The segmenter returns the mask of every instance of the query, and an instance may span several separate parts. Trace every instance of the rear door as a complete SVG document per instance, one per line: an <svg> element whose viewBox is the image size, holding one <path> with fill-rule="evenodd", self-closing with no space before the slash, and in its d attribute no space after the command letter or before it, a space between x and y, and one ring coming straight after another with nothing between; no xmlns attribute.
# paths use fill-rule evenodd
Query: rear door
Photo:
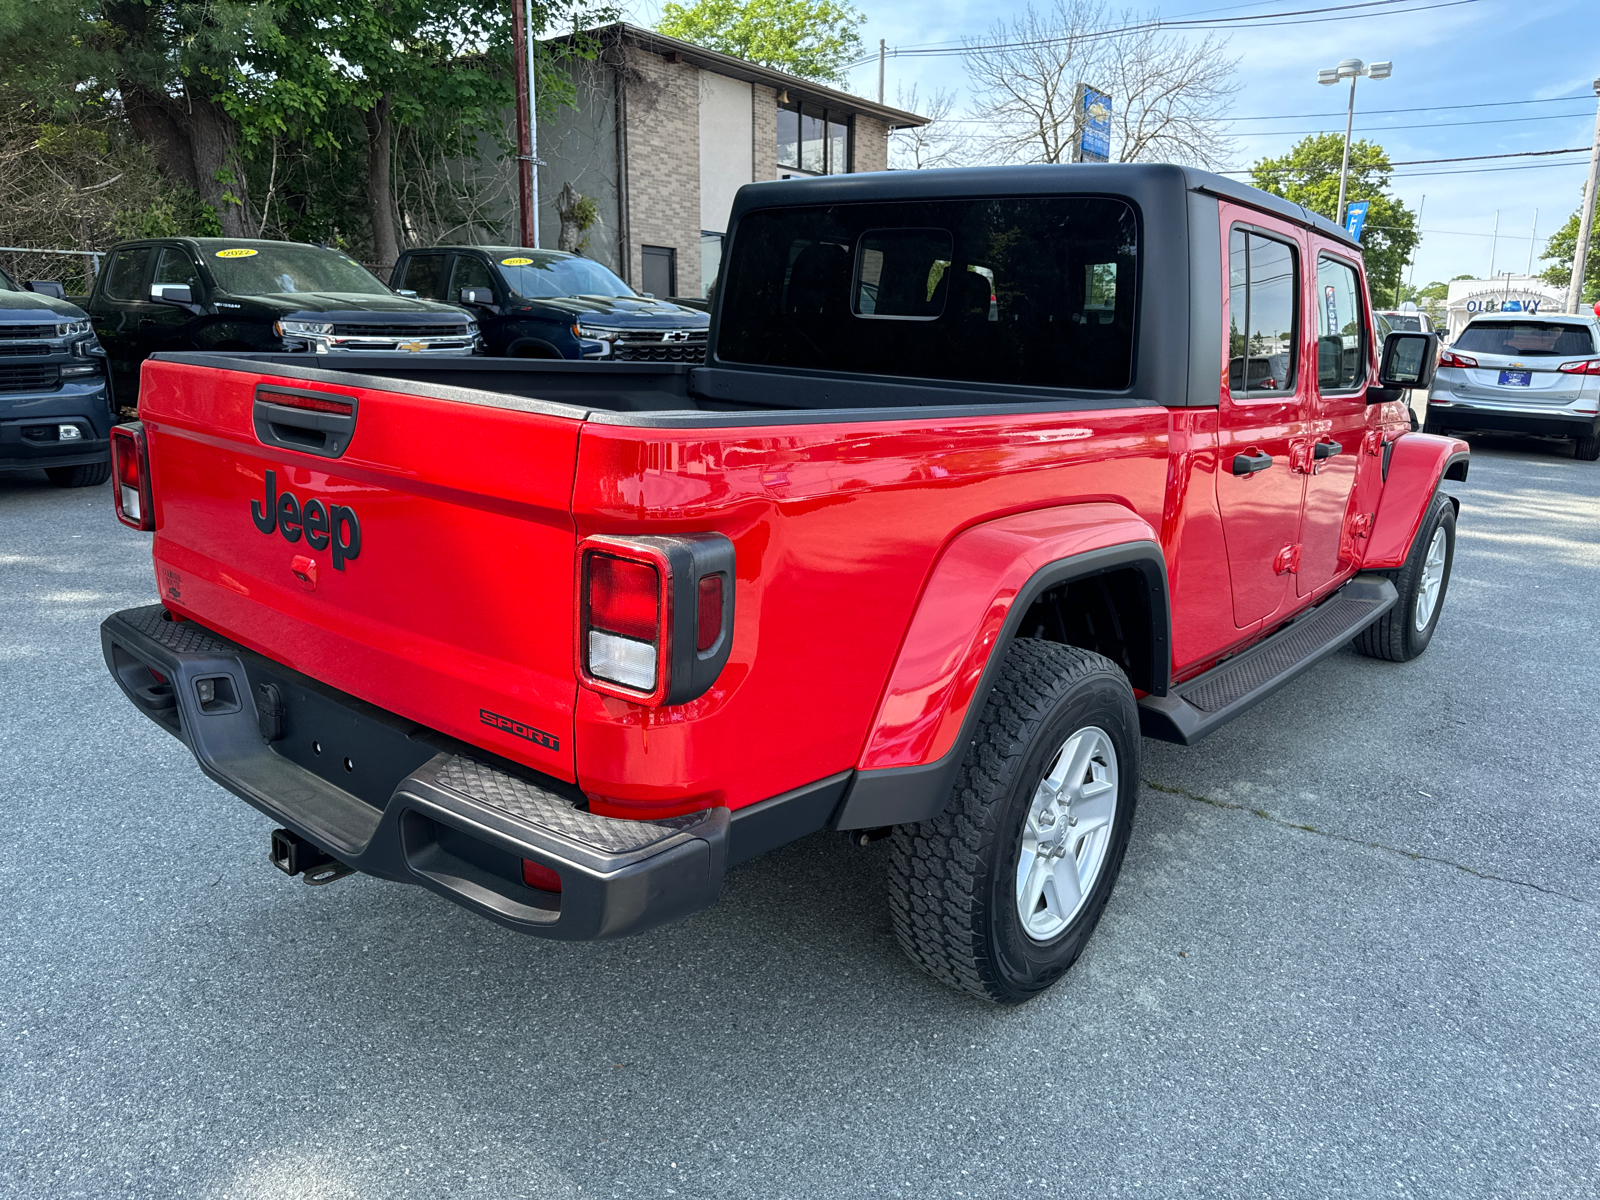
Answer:
<svg viewBox="0 0 1600 1200"><path fill-rule="evenodd" d="M153 556L165 604L290 667L404 717L566 779L573 779L571 735L574 696L572 487L582 410L515 399L475 403L343 383L313 383L181 362L151 362L143 401L157 516Z"/></svg>
<svg viewBox="0 0 1600 1200"><path fill-rule="evenodd" d="M1305 507L1301 533L1302 555L1296 578L1297 595L1310 596L1353 567L1353 541L1343 535L1351 515L1350 502L1359 466L1365 461L1378 462L1376 456L1363 454L1368 425L1366 395L1372 358L1371 327L1359 262L1313 235L1310 241L1317 255L1310 322L1316 345L1316 389L1311 401Z"/></svg>
<svg viewBox="0 0 1600 1200"><path fill-rule="evenodd" d="M146 303L147 282L155 255L154 247L145 245L121 248L112 254L91 306L91 317L96 333L108 356L116 402L129 408L137 402L139 365L142 360L140 345L139 320Z"/></svg>
<svg viewBox="0 0 1600 1200"><path fill-rule="evenodd" d="M1296 458L1305 439L1308 388L1301 337L1304 246L1298 229L1251 210L1223 203L1222 213L1228 258L1228 285L1224 308L1225 372L1219 415L1219 467L1216 484L1232 583L1235 624L1243 630L1269 619L1285 608L1293 594L1289 580L1296 565L1305 477Z"/></svg>

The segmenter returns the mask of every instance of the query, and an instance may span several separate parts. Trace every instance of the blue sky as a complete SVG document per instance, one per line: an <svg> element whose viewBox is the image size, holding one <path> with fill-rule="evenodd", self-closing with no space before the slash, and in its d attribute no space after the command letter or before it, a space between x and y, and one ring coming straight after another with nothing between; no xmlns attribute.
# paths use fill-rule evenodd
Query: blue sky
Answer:
<svg viewBox="0 0 1600 1200"><path fill-rule="evenodd" d="M1592 138L1597 103L1591 85L1600 72L1600 4L1595 0L1470 0L1422 11L1234 31L1228 52L1241 59L1232 113L1238 153L1229 167L1247 167L1261 156L1281 154L1308 132L1343 130L1347 86L1323 87L1315 82L1316 71L1350 57L1394 61L1392 78L1357 84L1356 132L1385 146L1393 162L1588 146ZM1414 274L1416 284L1464 273L1487 275L1497 209L1500 235L1494 247L1495 270L1524 270L1538 209L1534 270L1545 238L1576 209L1588 163L1584 155L1558 159L1562 165L1526 167L1532 160L1397 167L1392 188L1414 212L1427 195ZM960 42L1023 9L1025 0L857 0L867 17L862 41L875 51L880 37L892 48ZM892 104L897 85L918 83L924 93L941 86L964 94L965 75L960 58L888 58L886 96ZM1165 19L1211 15L1227 17L1324 7L1343 0L1173 0L1156 8ZM854 70L849 91L876 96L876 62ZM633 0L631 20L648 25L657 7L652 0ZM1578 97L1564 103L1510 103L1566 96ZM1403 0L1408 8L1440 0ZM1450 109L1439 106L1470 104L1494 106ZM1380 114L1377 109L1429 110ZM1473 173L1440 174L1464 167Z"/></svg>

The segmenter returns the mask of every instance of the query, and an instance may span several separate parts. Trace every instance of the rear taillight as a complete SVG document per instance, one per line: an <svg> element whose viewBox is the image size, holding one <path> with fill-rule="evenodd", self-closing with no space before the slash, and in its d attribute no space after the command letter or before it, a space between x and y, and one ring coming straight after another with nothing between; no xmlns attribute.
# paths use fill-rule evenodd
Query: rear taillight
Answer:
<svg viewBox="0 0 1600 1200"><path fill-rule="evenodd" d="M1559 366L1558 371L1563 373L1587 375L1600 375L1600 358L1591 360L1566 363Z"/></svg>
<svg viewBox="0 0 1600 1200"><path fill-rule="evenodd" d="M119 521L130 527L144 532L155 529L147 443L141 422L112 427L110 443L112 462L114 508Z"/></svg>
<svg viewBox="0 0 1600 1200"><path fill-rule="evenodd" d="M1476 359L1449 351L1442 351L1437 365L1441 367L1462 368L1474 368L1478 365Z"/></svg>
<svg viewBox="0 0 1600 1200"><path fill-rule="evenodd" d="M521 862L523 881L527 886L547 892L559 894L562 890L562 883L559 874L551 868L524 858Z"/></svg>
<svg viewBox="0 0 1600 1200"><path fill-rule="evenodd" d="M661 600L660 573L654 563L621 558L610 554L595 553L588 556L587 582L588 668L593 676L644 693L655 692L659 667L661 636Z"/></svg>
<svg viewBox="0 0 1600 1200"><path fill-rule="evenodd" d="M703 534L678 537L590 538L581 545L578 590L578 671L585 684L599 691L651 706L682 704L705 693L728 660L732 640L734 556L732 543L720 534Z"/></svg>

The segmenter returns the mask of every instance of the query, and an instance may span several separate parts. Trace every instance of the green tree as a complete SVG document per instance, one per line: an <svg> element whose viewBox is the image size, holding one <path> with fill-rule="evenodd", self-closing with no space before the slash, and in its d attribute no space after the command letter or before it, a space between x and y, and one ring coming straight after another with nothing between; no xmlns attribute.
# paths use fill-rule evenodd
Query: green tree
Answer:
<svg viewBox="0 0 1600 1200"><path fill-rule="evenodd" d="M846 65L861 52L862 44L858 29L867 18L846 0L698 0L687 6L671 0L663 6L657 28L661 33L804 78L825 82L843 82Z"/></svg>
<svg viewBox="0 0 1600 1200"><path fill-rule="evenodd" d="M1540 275L1547 282L1565 288L1570 286L1582 209L1581 205L1549 239L1541 260L1553 264ZM1581 304L1588 305L1600 300L1600 240L1592 232L1582 289ZM1600 197L1597 197L1596 217L1600 217Z"/></svg>
<svg viewBox="0 0 1600 1200"><path fill-rule="evenodd" d="M1359 139L1351 144L1346 202L1367 201L1369 206L1361 241L1374 302L1383 307L1392 302L1405 267L1420 240L1415 215L1387 191L1392 167L1382 146ZM1308 136L1282 157L1262 159L1251 168L1254 185L1331 219L1336 219L1343 136L1331 133Z"/></svg>

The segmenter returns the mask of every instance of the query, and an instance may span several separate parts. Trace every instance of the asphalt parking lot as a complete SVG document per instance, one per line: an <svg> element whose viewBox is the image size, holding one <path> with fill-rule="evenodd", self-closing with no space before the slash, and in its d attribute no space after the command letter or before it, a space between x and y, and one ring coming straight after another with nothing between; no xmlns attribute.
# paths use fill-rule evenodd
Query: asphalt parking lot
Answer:
<svg viewBox="0 0 1600 1200"><path fill-rule="evenodd" d="M569 946L520 938L420 890L358 877L311 889L267 865L268 820L205 779L179 743L133 711L105 673L96 628L106 613L155 599L146 539L114 523L106 488L62 492L35 475L0 479L0 1194L21 1197L948 1197L1570 1197L1600 1195L1600 844L1596 816L1600 464L1575 462L1564 444L1475 439L1456 560L1442 625L1427 655L1404 667L1342 653L1195 749L1145 742L1144 789L1123 877L1088 952L1061 986L1019 1010L999 1010L945 990L913 969L893 943L883 897L886 852L821 834L736 870L714 910L625 942Z"/></svg>

